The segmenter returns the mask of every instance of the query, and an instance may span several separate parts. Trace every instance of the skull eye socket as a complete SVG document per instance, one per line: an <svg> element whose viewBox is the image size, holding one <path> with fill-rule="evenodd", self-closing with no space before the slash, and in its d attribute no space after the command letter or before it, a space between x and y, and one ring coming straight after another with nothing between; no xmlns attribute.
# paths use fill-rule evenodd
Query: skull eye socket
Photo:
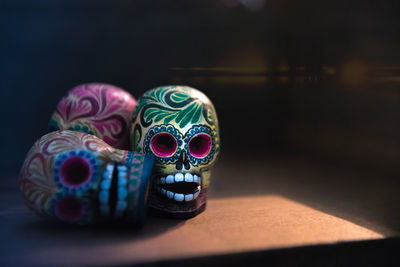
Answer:
<svg viewBox="0 0 400 267"><path fill-rule="evenodd" d="M176 152L177 146L177 142L175 138L170 134L168 133L159 133L154 136L151 140L151 148L154 153L158 156L163 157L168 157L172 155Z"/></svg>
<svg viewBox="0 0 400 267"><path fill-rule="evenodd" d="M189 146L189 152L195 157L200 158L204 157L210 152L212 143L211 141L211 137L209 135L205 134L199 134L195 136L189 141L188 148Z"/></svg>

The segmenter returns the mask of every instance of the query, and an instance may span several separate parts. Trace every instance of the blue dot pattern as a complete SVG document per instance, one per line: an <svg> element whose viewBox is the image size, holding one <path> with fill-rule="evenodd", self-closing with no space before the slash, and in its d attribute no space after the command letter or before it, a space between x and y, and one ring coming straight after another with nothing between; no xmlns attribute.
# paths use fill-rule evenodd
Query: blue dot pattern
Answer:
<svg viewBox="0 0 400 267"><path fill-rule="evenodd" d="M184 140L185 146L184 144L184 149L188 152L187 155L189 159L189 160L194 166L207 164L209 162L213 159L215 152L215 139L211 129L207 126L203 125L196 125L191 128L188 131L185 136ZM211 148L208 154L205 156L201 158L196 157L191 154L188 147L189 143L192 138L200 133L209 135L211 138Z"/></svg>
<svg viewBox="0 0 400 267"><path fill-rule="evenodd" d="M62 192L79 196L87 192L88 189L96 185L96 183L99 178L99 170L101 163L96 156L92 152L84 150L75 150L73 151L68 151L64 153L60 154L56 157L54 162L53 169L54 179L58 187ZM87 162L89 166L90 170L89 178L85 182L78 186L72 186L67 184L62 180L61 175L61 168L64 162L73 157L79 157Z"/></svg>
<svg viewBox="0 0 400 267"><path fill-rule="evenodd" d="M172 125L168 124L169 125L157 125L151 128L148 132L145 138L144 143L144 149L146 153L150 153L154 154L155 158L156 161L160 163L167 164L175 163L178 159L181 153L182 149L182 145L183 141L182 140L183 138L181 133ZM172 135L176 139L177 145L177 149L174 154L168 157L160 157L155 154L152 150L151 147L151 140L157 133L168 133Z"/></svg>

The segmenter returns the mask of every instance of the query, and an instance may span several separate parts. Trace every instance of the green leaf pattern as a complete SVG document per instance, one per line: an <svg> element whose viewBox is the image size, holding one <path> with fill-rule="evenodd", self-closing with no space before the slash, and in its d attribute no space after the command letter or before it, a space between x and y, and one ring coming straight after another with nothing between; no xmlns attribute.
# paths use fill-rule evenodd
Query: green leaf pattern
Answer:
<svg viewBox="0 0 400 267"><path fill-rule="evenodd" d="M161 122L168 124L173 121L180 126L179 127L183 128L190 123L194 124L200 121L204 104L201 100L192 97L190 93L176 86L169 86L165 87L160 87L145 93L141 98L136 109L134 118L136 117L140 111L142 112L141 116L143 116L146 122ZM146 107L147 105L156 103L157 107L152 106ZM166 101L166 97L169 92L169 99ZM182 107L185 102L187 104Z"/></svg>

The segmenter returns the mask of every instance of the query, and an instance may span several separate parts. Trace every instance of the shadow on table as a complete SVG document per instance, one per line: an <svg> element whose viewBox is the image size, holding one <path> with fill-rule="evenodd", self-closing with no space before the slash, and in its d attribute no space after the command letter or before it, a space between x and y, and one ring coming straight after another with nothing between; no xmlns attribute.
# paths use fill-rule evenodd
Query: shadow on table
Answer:
<svg viewBox="0 0 400 267"><path fill-rule="evenodd" d="M107 242L107 244L123 241L144 240L161 234L172 229L180 227L185 224L185 220L177 220L148 216L146 223L142 226L135 226L124 224L98 224L83 226L77 226L41 220L39 220L22 224L20 230L23 235L28 234L42 235L43 238L48 238L49 240L55 237L54 240L63 240L63 246L70 240L76 245L77 240L82 245L93 245L91 244L101 245L101 242Z"/></svg>

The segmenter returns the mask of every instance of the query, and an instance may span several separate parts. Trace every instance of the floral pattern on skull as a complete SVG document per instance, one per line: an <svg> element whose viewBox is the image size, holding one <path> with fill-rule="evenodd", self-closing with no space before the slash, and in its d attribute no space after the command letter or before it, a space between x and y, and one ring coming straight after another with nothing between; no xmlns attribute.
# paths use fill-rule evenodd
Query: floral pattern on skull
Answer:
<svg viewBox="0 0 400 267"><path fill-rule="evenodd" d="M61 100L51 118L49 124L49 131L66 130L66 129L76 131L84 132L98 137L111 146L122 149L127 149L130 147L129 143L130 123L132 113L136 105L135 99L126 91L118 87L109 84L97 83L87 83L72 88Z"/></svg>
<svg viewBox="0 0 400 267"><path fill-rule="evenodd" d="M149 198L149 206L152 210L165 215L185 218L194 216L204 210L206 203L210 178L210 169L215 162L220 150L220 145L218 121L214 106L205 94L196 89L186 86L163 86L148 91L139 98L137 106L133 116L133 122L131 134L131 143L134 151L154 154L155 162L152 173L152 183Z"/></svg>
<svg viewBox="0 0 400 267"><path fill-rule="evenodd" d="M37 140L28 153L21 169L19 183L26 205L37 214L48 219L75 224L88 224L103 221L124 221L141 224L145 221L148 183L153 160L151 155L118 149L112 147L96 136L76 131L61 130L46 134Z"/></svg>

